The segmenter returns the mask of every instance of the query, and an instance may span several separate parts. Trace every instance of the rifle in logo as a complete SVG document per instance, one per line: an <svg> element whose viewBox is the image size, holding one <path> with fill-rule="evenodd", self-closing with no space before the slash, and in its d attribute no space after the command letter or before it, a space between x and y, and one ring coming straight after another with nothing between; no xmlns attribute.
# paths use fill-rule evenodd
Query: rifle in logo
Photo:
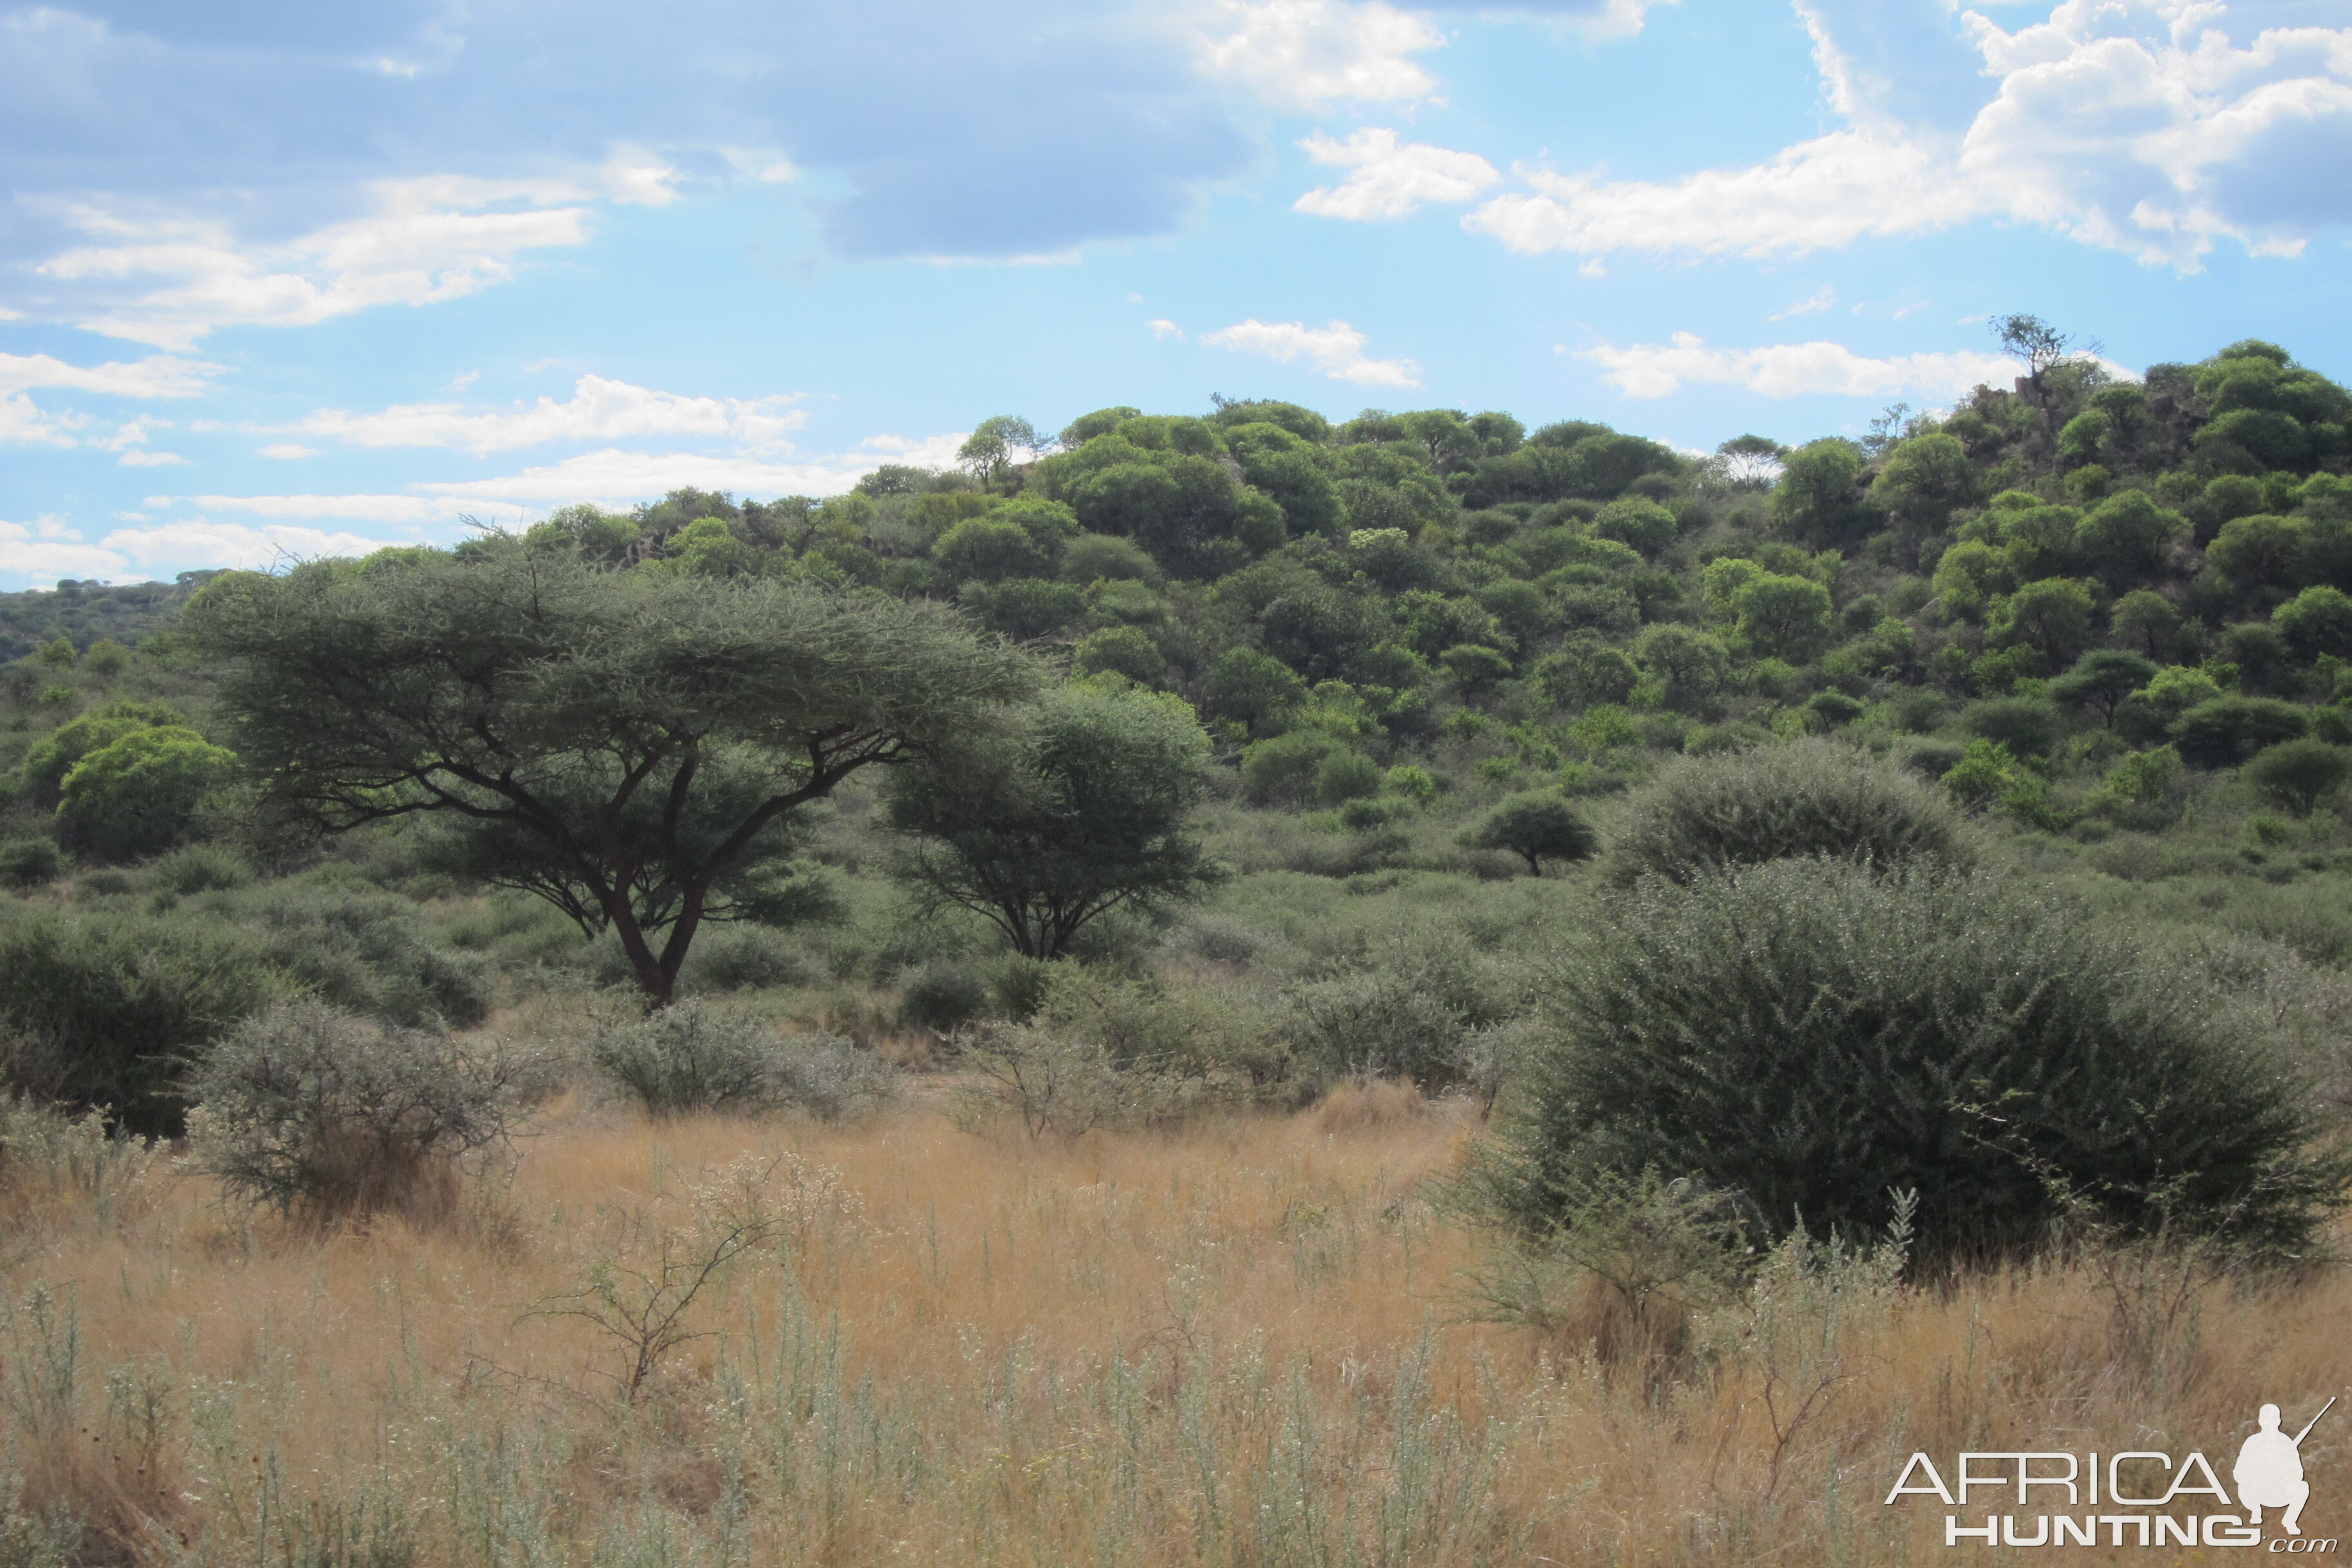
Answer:
<svg viewBox="0 0 2352 1568"><path fill-rule="evenodd" d="M2289 1535L2300 1535L2299 1516L2309 1497L2309 1484L2304 1478L2299 1446L2337 1400L2333 1397L2292 1439L2280 1431L2281 1411L2275 1404L2262 1405L2258 1415L2259 1430L2245 1440L2232 1471L2241 1504L2248 1510L2247 1523L2259 1527L2264 1507L2284 1509L2281 1523Z"/></svg>

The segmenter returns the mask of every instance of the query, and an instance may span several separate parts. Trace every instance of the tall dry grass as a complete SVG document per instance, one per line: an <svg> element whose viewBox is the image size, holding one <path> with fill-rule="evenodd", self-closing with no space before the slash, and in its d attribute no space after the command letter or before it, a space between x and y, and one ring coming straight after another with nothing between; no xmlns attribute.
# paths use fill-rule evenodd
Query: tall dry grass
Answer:
<svg viewBox="0 0 2352 1568"><path fill-rule="evenodd" d="M1661 1373L1592 1352L1601 1301L1544 1333L1466 1321L1460 1282L1479 1245L1430 1207L1427 1188L1476 1128L1464 1112L1378 1087L1349 1089L1308 1112L1058 1144L972 1135L920 1109L859 1129L558 1112L507 1173L475 1183L456 1219L320 1234L237 1216L199 1179L83 1131L10 1143L0 1192L0 1458L23 1497L0 1531L0 1564L53 1562L78 1520L74 1562L301 1565L791 1563L1325 1564L1901 1563L1943 1556L1941 1508L1879 1502L1913 1448L2200 1448L2222 1463L2265 1398L2299 1409L2343 1385L2349 1289L2337 1274L2261 1289L2084 1264L2014 1272L1948 1289L1822 1292L1786 1278L1707 1328L1719 1355ZM2308 1442L2314 1533L2352 1532L2348 1421ZM705 1263L735 1250L667 1322Z"/></svg>

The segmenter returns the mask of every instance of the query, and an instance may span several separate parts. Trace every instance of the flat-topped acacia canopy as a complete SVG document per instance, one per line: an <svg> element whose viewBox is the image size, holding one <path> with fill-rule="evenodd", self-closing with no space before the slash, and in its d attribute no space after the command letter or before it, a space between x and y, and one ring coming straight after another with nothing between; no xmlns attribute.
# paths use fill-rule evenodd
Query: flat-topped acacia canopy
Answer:
<svg viewBox="0 0 2352 1568"><path fill-rule="evenodd" d="M719 579L610 567L496 536L457 553L415 548L218 579L188 607L188 634L225 668L218 696L236 746L276 799L330 831L418 812L450 812L527 845L543 868L531 887L592 931L610 925L652 1003L667 1003L698 927L727 913L721 886L772 827L864 767L971 744L1037 687L1034 662L1002 641L977 634L948 606L770 579Z"/></svg>

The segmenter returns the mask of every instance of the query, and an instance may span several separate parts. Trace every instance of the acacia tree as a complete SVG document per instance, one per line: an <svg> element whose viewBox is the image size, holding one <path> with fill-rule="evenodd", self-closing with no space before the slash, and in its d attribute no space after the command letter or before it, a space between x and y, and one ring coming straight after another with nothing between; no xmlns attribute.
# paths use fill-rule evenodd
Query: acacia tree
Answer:
<svg viewBox="0 0 2352 1568"><path fill-rule="evenodd" d="M1120 907L1147 908L1192 897L1218 874L1183 826L1199 796L1210 744L1188 705L1175 696L1135 689L1115 691L1083 683L1050 691L995 743L942 764L908 768L894 780L890 819L911 838L899 874L929 899L977 911L999 928L1024 956L1060 958L1087 922Z"/></svg>
<svg viewBox="0 0 2352 1568"><path fill-rule="evenodd" d="M969 746L1003 723L1007 706L1034 691L1034 666L1009 646L974 635L948 607L766 579L711 579L603 567L572 552L496 537L449 553L419 548L219 579L188 607L187 626L196 645L223 664L219 698L235 745L275 799L330 832L419 813L449 813L491 833L531 869L510 879L554 902L588 931L613 931L651 1005L666 1005L699 925L751 908L729 881L760 860L793 813L829 795L857 770Z"/></svg>

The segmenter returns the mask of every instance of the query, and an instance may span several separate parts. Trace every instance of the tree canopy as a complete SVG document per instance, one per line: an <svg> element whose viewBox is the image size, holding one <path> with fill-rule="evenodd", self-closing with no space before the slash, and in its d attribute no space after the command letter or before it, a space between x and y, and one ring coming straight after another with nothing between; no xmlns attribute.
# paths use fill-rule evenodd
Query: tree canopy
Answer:
<svg viewBox="0 0 2352 1568"><path fill-rule="evenodd" d="M276 799L328 830L419 812L450 812L534 846L540 869L520 880L586 925L612 929L648 998L666 1003L698 927L727 903L726 880L793 812L825 796L859 769L975 744L1037 684L1028 659L969 628L948 606L762 578L705 579L610 569L577 554L498 537L460 553L394 549L359 562L309 563L278 576L238 573L211 584L187 612L190 637L222 666L218 701L238 750Z"/></svg>

